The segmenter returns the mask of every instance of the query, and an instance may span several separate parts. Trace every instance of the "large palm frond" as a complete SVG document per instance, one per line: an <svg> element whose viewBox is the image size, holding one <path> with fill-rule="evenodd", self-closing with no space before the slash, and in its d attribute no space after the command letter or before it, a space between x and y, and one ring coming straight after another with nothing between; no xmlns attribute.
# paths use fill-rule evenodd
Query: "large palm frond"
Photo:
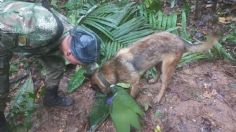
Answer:
<svg viewBox="0 0 236 132"><path fill-rule="evenodd" d="M103 62L108 59L119 49L130 44L138 39L147 35L153 32L151 28L147 23L147 22L144 17L140 16L137 16L137 5L134 3L130 3L126 5L120 5L110 2L108 3L101 3L93 5L91 3L87 3L77 10L77 17L75 16L69 18L75 18L78 20L74 23L81 26L82 26L96 32L102 39L103 41L101 54L102 54Z"/></svg>

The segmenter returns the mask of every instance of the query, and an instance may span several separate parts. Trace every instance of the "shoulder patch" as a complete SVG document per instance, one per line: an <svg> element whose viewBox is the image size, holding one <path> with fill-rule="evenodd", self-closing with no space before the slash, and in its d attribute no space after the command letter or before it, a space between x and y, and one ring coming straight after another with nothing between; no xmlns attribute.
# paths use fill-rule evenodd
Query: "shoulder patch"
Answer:
<svg viewBox="0 0 236 132"><path fill-rule="evenodd" d="M18 36L18 42L19 46L26 46L27 44L27 37L25 35L22 35Z"/></svg>

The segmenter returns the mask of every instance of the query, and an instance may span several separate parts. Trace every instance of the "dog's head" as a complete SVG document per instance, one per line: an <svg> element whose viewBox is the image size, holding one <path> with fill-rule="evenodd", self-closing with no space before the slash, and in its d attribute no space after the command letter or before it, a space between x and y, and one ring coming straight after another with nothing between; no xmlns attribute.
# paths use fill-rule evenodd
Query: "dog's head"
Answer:
<svg viewBox="0 0 236 132"><path fill-rule="evenodd" d="M94 74L93 74L91 78L91 82L93 87L98 87L100 91L107 94L108 93L110 93L110 85L107 81L103 74L100 70L101 69L97 69Z"/></svg>

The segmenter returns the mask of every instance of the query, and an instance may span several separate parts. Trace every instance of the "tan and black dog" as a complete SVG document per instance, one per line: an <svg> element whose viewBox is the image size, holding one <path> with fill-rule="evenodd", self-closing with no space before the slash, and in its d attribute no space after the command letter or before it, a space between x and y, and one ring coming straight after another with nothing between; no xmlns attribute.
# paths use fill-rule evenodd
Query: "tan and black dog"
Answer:
<svg viewBox="0 0 236 132"><path fill-rule="evenodd" d="M137 86L142 75L149 69L153 67L156 67L161 64L161 73L162 71L161 79L162 83L161 85L161 89L158 96L154 100L155 103L160 101L167 87L179 61L185 52L202 52L211 49L217 41L216 37L211 36L207 41L201 44L197 45L193 45L185 44L185 42L177 36L171 33L167 32L159 32L145 37L135 42L131 45L129 47L120 49L116 55L112 59L107 62L93 74L92 79L92 84L96 84L100 88L102 92L106 93L111 92L109 88L110 84L115 84L119 82L127 82L132 85L130 93L134 98L136 95L138 90Z"/></svg>

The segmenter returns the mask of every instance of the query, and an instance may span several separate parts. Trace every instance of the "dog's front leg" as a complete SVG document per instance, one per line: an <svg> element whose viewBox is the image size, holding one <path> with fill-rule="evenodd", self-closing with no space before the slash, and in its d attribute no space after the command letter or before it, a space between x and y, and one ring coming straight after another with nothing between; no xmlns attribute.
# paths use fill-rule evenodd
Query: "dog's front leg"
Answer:
<svg viewBox="0 0 236 132"><path fill-rule="evenodd" d="M136 97L138 93L138 86L140 78L141 77L137 74L133 75L130 77L132 78L131 82L130 82L132 86L131 85L131 89L130 92L131 96Z"/></svg>
<svg viewBox="0 0 236 132"><path fill-rule="evenodd" d="M134 84L133 83L130 91L130 93L132 97L136 97L138 93L138 82Z"/></svg>

